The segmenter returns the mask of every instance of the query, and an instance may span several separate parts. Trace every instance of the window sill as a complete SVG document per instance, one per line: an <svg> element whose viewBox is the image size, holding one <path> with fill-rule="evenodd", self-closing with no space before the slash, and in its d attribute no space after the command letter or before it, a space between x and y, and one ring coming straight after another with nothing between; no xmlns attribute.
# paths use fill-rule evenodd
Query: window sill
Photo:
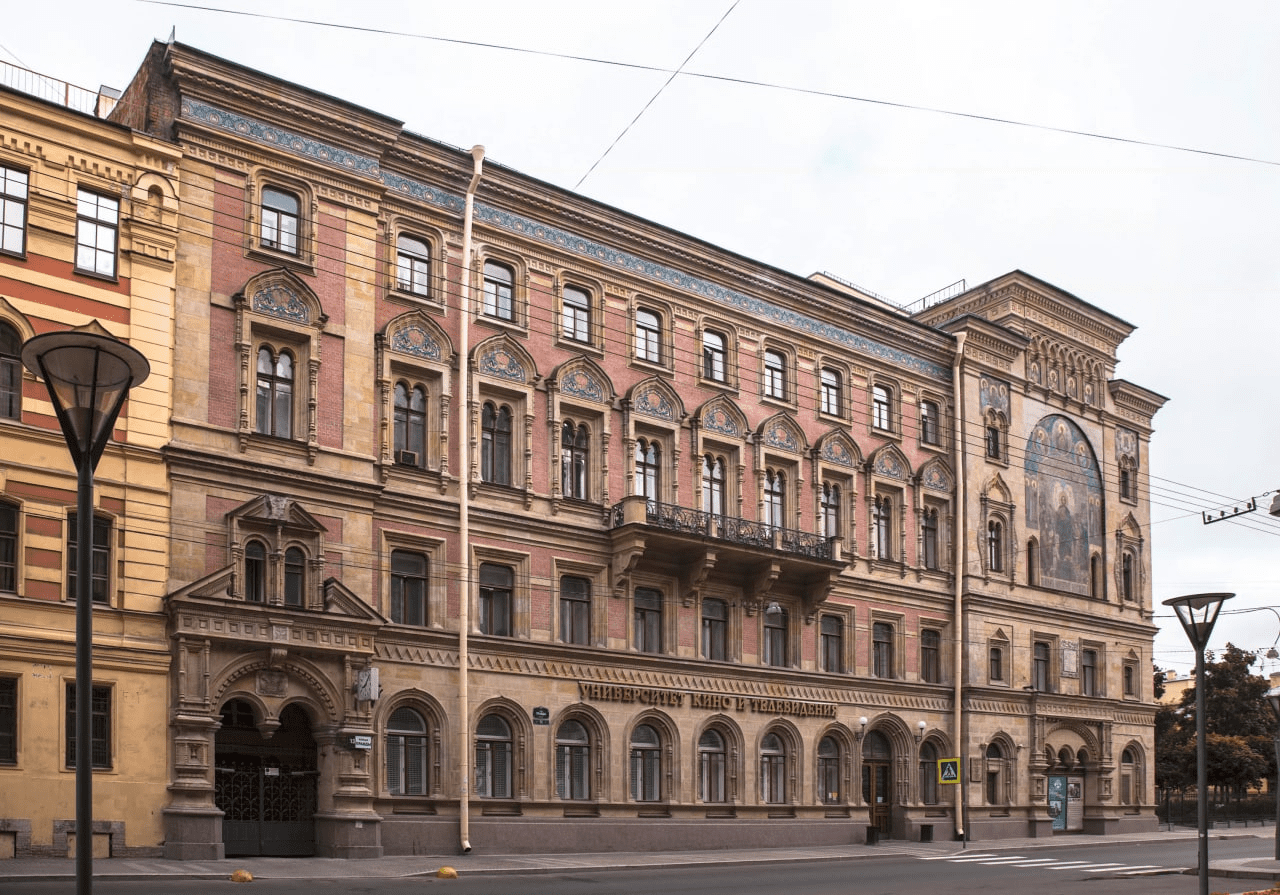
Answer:
<svg viewBox="0 0 1280 895"><path fill-rule="evenodd" d="M567 351L586 354L599 358L604 358L605 350L593 341L580 341L560 335L555 340L556 347Z"/></svg>
<svg viewBox="0 0 1280 895"><path fill-rule="evenodd" d="M393 795L388 797L392 800L391 814L398 815L435 816L437 812L434 802L425 800L420 796Z"/></svg>
<svg viewBox="0 0 1280 895"><path fill-rule="evenodd" d="M796 818L796 813L794 807L784 806L773 806L768 808L767 817L771 819L779 819Z"/></svg>
<svg viewBox="0 0 1280 895"><path fill-rule="evenodd" d="M827 806L824 813L824 817L831 818L847 818L851 816L851 810L847 807Z"/></svg>
<svg viewBox="0 0 1280 895"><path fill-rule="evenodd" d="M255 242L246 252L247 258L277 265L284 265L291 270L315 276L315 267L313 262L300 254L293 254L269 248Z"/></svg>
<svg viewBox="0 0 1280 895"><path fill-rule="evenodd" d="M705 817L709 819L718 819L737 818L737 813L736 808L730 804L723 806L708 806L705 812Z"/></svg>
<svg viewBox="0 0 1280 895"><path fill-rule="evenodd" d="M796 402L787 398L770 395L761 393L760 400L762 404L773 406L786 410L794 411L798 408Z"/></svg>
<svg viewBox="0 0 1280 895"><path fill-rule="evenodd" d="M669 818L671 814L669 807L661 805L654 805L647 807L641 807L637 809L637 817L642 818Z"/></svg>
<svg viewBox="0 0 1280 895"><path fill-rule="evenodd" d="M477 324L485 324L501 330L508 330L528 337L528 326L517 319L507 319L486 314L481 311L476 313L474 319Z"/></svg>
<svg viewBox="0 0 1280 895"><path fill-rule="evenodd" d="M118 285L120 281L118 274L112 274L108 275L92 270L77 268L73 268L73 274L104 282Z"/></svg>
<svg viewBox="0 0 1280 895"><path fill-rule="evenodd" d="M566 805L563 812L563 816L571 818L576 817L600 817L600 811L598 805L592 804L582 804L578 805Z"/></svg>
<svg viewBox="0 0 1280 895"><path fill-rule="evenodd" d="M521 816L522 814L520 803L508 800L501 800L497 801L484 801L481 813L484 816Z"/></svg>
<svg viewBox="0 0 1280 895"><path fill-rule="evenodd" d="M737 385L728 381L711 379L704 377L699 377L699 384L704 387L732 394L737 396L738 390Z"/></svg>
<svg viewBox="0 0 1280 895"><path fill-rule="evenodd" d="M417 307L424 307L445 313L447 309L442 300L429 293L423 294L395 289L391 289L386 292L386 299Z"/></svg>
<svg viewBox="0 0 1280 895"><path fill-rule="evenodd" d="M673 371L670 367L659 360L650 360L633 356L631 360L631 364L638 368L650 371L658 375L670 377L674 375Z"/></svg>

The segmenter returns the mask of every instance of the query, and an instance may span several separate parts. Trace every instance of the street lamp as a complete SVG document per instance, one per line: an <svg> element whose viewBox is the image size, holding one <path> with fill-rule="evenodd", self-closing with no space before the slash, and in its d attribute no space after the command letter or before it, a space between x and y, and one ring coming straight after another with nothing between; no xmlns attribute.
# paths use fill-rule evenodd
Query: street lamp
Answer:
<svg viewBox="0 0 1280 895"><path fill-rule="evenodd" d="M1275 734L1274 741L1277 763L1276 798L1277 808L1275 838L1275 858L1280 862L1280 725ZM1269 690L1265 695L1268 702L1279 723L1280 721L1280 686Z"/></svg>
<svg viewBox="0 0 1280 895"><path fill-rule="evenodd" d="M1207 755L1205 721L1204 652L1223 603L1235 595L1231 593L1206 593L1172 598L1164 601L1164 605L1172 607L1196 653L1196 723L1197 745L1198 840L1199 895L1208 895L1208 817L1207 794Z"/></svg>
<svg viewBox="0 0 1280 895"><path fill-rule="evenodd" d="M111 336L96 320L86 326L34 336L23 345L21 356L24 366L34 375L43 379L77 471L76 644L76 755L76 895L89 895L92 890L92 613L93 475L129 389L141 383L149 374L149 365L142 353Z"/></svg>

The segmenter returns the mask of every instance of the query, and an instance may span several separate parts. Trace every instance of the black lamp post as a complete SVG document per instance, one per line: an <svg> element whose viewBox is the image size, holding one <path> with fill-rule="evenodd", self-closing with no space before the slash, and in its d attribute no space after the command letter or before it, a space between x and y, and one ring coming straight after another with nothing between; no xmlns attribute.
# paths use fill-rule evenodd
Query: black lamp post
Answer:
<svg viewBox="0 0 1280 895"><path fill-rule="evenodd" d="M1199 895L1208 895L1208 832L1206 723L1205 719L1204 652L1223 603L1235 595L1231 593L1210 593L1184 596L1165 600L1164 604L1174 609L1196 653L1196 722L1197 744L1198 841Z"/></svg>
<svg viewBox="0 0 1280 895"><path fill-rule="evenodd" d="M1275 859L1280 862L1280 726L1278 726L1274 738L1274 743L1277 761L1276 800L1277 810L1275 836ZM1279 723L1280 721L1280 686L1269 690L1266 694L1266 698Z"/></svg>
<svg viewBox="0 0 1280 895"><path fill-rule="evenodd" d="M89 895L92 890L92 617L93 475L129 389L141 383L149 374L149 364L141 353L110 335L96 320L87 326L35 336L26 342L21 351L22 363L32 374L44 380L77 471L76 644L75 728L76 732L76 895Z"/></svg>

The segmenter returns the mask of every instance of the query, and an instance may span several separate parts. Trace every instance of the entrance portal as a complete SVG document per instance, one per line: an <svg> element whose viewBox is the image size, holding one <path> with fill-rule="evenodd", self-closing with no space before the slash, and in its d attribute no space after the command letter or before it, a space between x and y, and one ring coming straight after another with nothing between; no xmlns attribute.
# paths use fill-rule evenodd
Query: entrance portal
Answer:
<svg viewBox="0 0 1280 895"><path fill-rule="evenodd" d="M891 747L885 736L877 731L872 731L864 737L862 753L862 768L863 798L869 809L869 820L881 838L890 838L892 831L892 802Z"/></svg>
<svg viewBox="0 0 1280 895"><path fill-rule="evenodd" d="M280 727L269 740L263 737L255 724L252 706L244 700L231 700L222 710L222 727L217 733L215 757L215 805L224 812L223 837L226 856L309 856L315 854L315 815L317 800L317 751L306 712L296 705L287 706L280 716Z"/></svg>

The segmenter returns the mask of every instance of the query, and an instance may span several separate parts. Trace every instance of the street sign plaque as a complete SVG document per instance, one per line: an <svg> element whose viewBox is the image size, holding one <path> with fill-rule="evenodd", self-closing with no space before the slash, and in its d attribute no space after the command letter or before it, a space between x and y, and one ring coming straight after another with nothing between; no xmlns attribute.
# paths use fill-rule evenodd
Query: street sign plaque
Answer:
<svg viewBox="0 0 1280 895"><path fill-rule="evenodd" d="M938 784L958 784L960 779L959 758L946 758L937 760Z"/></svg>

